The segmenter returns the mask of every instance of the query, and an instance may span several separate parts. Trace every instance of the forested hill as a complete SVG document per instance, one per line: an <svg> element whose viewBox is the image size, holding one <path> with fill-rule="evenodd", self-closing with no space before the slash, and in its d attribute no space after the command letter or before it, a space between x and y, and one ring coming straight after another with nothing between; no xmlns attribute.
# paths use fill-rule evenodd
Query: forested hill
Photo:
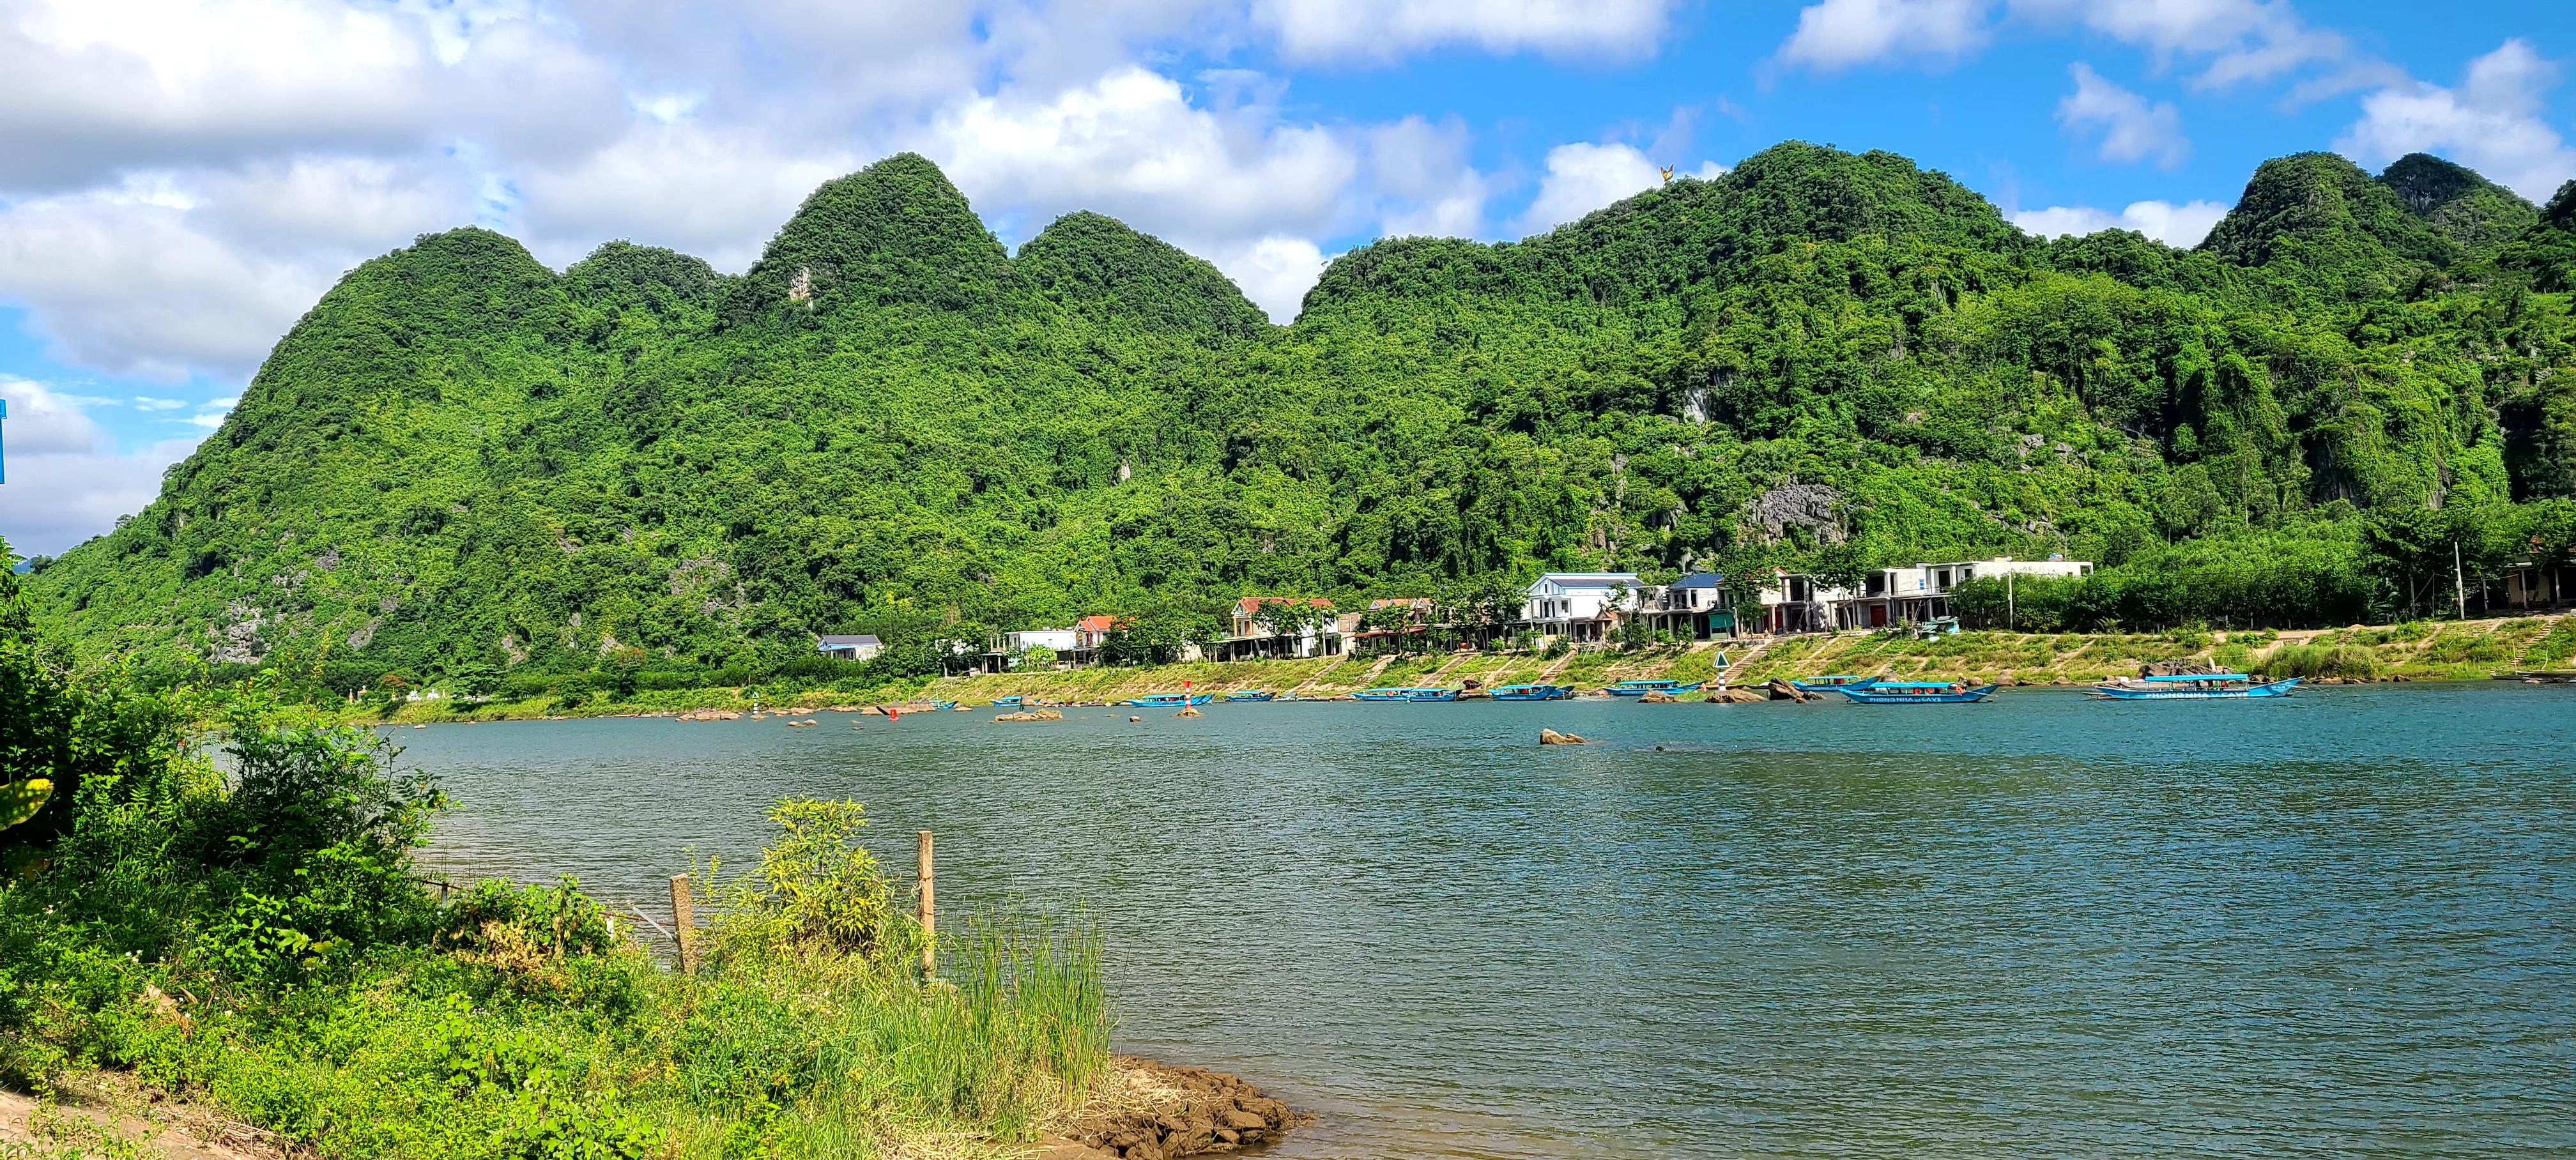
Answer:
<svg viewBox="0 0 2576 1160"><path fill-rule="evenodd" d="M354 270L283 338L230 417L139 515L38 570L30 587L87 649L168 670L209 662L473 683L602 667L753 668L810 652L811 633L873 631L909 644L1103 611L1189 610L1243 593L1397 595L1563 567L1811 566L1831 571L1923 558L2060 551L2141 571L2280 563L2306 585L2357 568L2356 544L2479 533L2490 557L2576 487L2576 182L2542 210L2448 162L2409 156L2376 178L2326 153L2267 162L2204 246L2186 253L2122 231L2045 243L2019 232L1979 195L1902 157L1785 143L1711 182L1683 178L1521 243L1388 239L1333 261L1291 327L1274 327L1213 267L1106 217L1073 214L1009 254L931 163L901 155L819 188L740 278L668 251L614 242L558 275L508 238L474 228L430 236ZM2423 597L2386 569L2309 600L2323 614Z"/></svg>

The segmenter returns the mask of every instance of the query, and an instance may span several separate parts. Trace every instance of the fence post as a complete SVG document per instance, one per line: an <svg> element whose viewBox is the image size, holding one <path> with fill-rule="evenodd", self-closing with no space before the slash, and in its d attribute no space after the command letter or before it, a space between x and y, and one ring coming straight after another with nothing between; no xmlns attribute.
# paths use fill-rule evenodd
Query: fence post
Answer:
<svg viewBox="0 0 2576 1160"><path fill-rule="evenodd" d="M936 943L933 832L928 830L917 831L918 918L923 934L922 967L926 979L936 979Z"/></svg>
<svg viewBox="0 0 2576 1160"><path fill-rule="evenodd" d="M693 907L688 873L672 875L669 880L670 898L674 918L673 937L677 947L681 972L694 975L697 955L694 942Z"/></svg>

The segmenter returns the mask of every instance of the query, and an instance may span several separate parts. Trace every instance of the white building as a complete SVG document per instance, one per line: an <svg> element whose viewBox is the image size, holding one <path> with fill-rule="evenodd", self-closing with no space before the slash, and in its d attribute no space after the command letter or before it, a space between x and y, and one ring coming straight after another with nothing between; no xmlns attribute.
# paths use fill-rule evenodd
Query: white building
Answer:
<svg viewBox="0 0 2576 1160"><path fill-rule="evenodd" d="M1522 615L1539 633L1585 640L1602 640L1618 614L1636 609L1650 596L1647 588L1635 573L1545 573L1526 589Z"/></svg>
<svg viewBox="0 0 2576 1160"><path fill-rule="evenodd" d="M2023 561L2000 557L1988 560L1929 563L1875 570L1866 578L1861 592L1844 597L1836 606L1835 626L1846 628L1878 628L1904 621L1919 623L1955 614L1948 596L1958 585L1979 577L2027 576L2056 578L2089 575L2095 569L2093 563L2055 558L2037 561Z"/></svg>
<svg viewBox="0 0 2576 1160"><path fill-rule="evenodd" d="M1032 649L1044 649L1060 654L1072 651L1077 647L1078 634L1076 629L1068 627L1059 629L1018 630L1003 634L1002 651L1009 653L1022 653Z"/></svg>
<svg viewBox="0 0 2576 1160"><path fill-rule="evenodd" d="M828 658L862 661L873 658L882 651L882 644L875 635L830 635L818 637L817 652Z"/></svg>

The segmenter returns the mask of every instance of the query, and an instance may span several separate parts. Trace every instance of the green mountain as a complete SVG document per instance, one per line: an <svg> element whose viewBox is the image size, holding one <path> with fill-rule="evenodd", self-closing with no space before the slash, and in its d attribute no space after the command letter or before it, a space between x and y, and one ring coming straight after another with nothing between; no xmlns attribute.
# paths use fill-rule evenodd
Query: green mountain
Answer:
<svg viewBox="0 0 2576 1160"><path fill-rule="evenodd" d="M902 155L818 188L742 277L667 251L614 242L557 275L508 238L475 228L428 236L353 271L283 338L230 417L141 514L38 570L29 589L85 649L172 671L196 664L322 666L340 682L390 672L471 684L602 667L754 668L808 652L811 632L878 631L903 642L1251 592L1389 595L1555 567L1737 567L2051 550L2144 568L2192 543L2348 541L2361 513L2501 506L2576 494L2576 330L2569 317L2576 194L2540 211L2462 168L2411 156L2377 177L2321 153L2265 163L2235 210L2192 252L2121 232L2041 243L1973 192L1901 157L1788 143L1713 181L1680 179L1519 243L1391 238L1335 259L1290 327L1272 326L1213 266L1105 217L1071 214L1010 255L930 162Z"/></svg>

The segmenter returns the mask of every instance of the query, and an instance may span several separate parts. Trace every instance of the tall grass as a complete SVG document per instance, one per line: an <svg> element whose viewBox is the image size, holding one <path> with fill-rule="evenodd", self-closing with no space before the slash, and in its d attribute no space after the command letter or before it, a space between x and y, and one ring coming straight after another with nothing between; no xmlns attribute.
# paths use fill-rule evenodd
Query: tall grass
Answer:
<svg viewBox="0 0 2576 1160"><path fill-rule="evenodd" d="M2374 677L2379 669L2377 658L2368 648L2349 645L2288 645L2277 649L2264 660L2265 675L2276 678L2297 677L2304 679L2338 678L2364 680Z"/></svg>

